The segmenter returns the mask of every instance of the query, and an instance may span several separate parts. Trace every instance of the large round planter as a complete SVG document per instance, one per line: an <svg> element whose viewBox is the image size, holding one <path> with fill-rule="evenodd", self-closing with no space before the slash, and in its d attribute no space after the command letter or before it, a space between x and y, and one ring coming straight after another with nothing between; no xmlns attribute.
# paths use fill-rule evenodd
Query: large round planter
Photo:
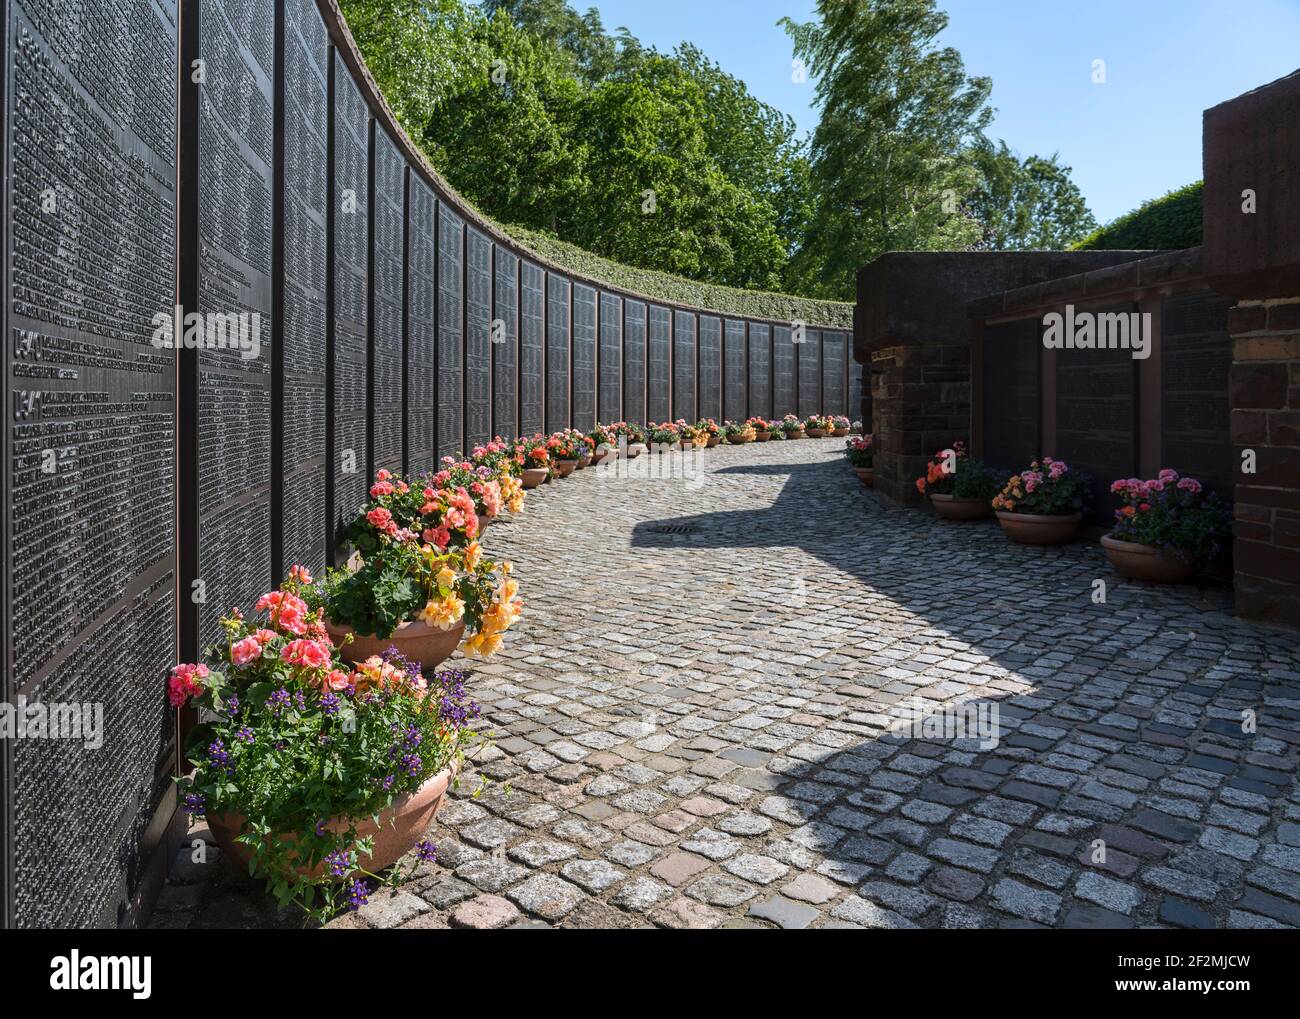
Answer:
<svg viewBox="0 0 1300 1019"><path fill-rule="evenodd" d="M380 655L393 646L406 657L419 663L425 672L430 672L453 653L459 645L465 629L464 620L444 631L419 620L402 622L389 638L356 634L351 626L335 624L327 619L325 625L331 639L345 660L355 664L375 655ZM352 633L353 639L344 645L343 638Z"/></svg>
<svg viewBox="0 0 1300 1019"><path fill-rule="evenodd" d="M786 432L786 439L803 439L805 436L805 432L801 429L793 431Z"/></svg>
<svg viewBox="0 0 1300 1019"><path fill-rule="evenodd" d="M619 452L615 449L606 449L604 452L598 451L594 454L591 462L593 466L598 466L607 460L613 460L617 458Z"/></svg>
<svg viewBox="0 0 1300 1019"><path fill-rule="evenodd" d="M873 487L873 468L864 468L854 467L853 470L855 474L865 487Z"/></svg>
<svg viewBox="0 0 1300 1019"><path fill-rule="evenodd" d="M707 448L714 448L720 443L720 436L716 435L709 435L707 442Z"/></svg>
<svg viewBox="0 0 1300 1019"><path fill-rule="evenodd" d="M565 478L572 474L577 468L578 464L578 460L557 460L555 463L555 471L558 477Z"/></svg>
<svg viewBox="0 0 1300 1019"><path fill-rule="evenodd" d="M1104 534L1100 540L1108 559L1117 572L1126 578L1156 583L1182 583L1192 580L1200 570L1191 559L1185 559L1152 546L1120 540Z"/></svg>
<svg viewBox="0 0 1300 1019"><path fill-rule="evenodd" d="M988 500L979 499L957 498L951 495L933 493L929 496L932 504L937 515L944 519L962 521L983 519L991 515L992 509Z"/></svg>
<svg viewBox="0 0 1300 1019"><path fill-rule="evenodd" d="M742 444L746 441L743 436L739 434L728 434L727 439L730 444Z"/></svg>
<svg viewBox="0 0 1300 1019"><path fill-rule="evenodd" d="M583 469L591 463L593 459L593 455L590 451L586 451L579 457L577 469Z"/></svg>
<svg viewBox="0 0 1300 1019"><path fill-rule="evenodd" d="M626 455L628 459L632 459L638 457L647 450L647 446L643 443L631 443L626 448Z"/></svg>
<svg viewBox="0 0 1300 1019"><path fill-rule="evenodd" d="M757 431L754 438L759 442L766 442L770 440L772 435L771 431Z"/></svg>
<svg viewBox="0 0 1300 1019"><path fill-rule="evenodd" d="M538 487L546 481L549 475L549 468L525 468L522 473L521 482L524 489L528 490L533 489Z"/></svg>
<svg viewBox="0 0 1300 1019"><path fill-rule="evenodd" d="M428 779L418 790L404 795L379 814L379 825L369 816L356 819L357 839L373 836L372 853L358 857L358 866L373 873L390 866L411 850L431 826L444 800L453 775L453 769L448 767ZM244 831L246 820L242 814L232 813L207 815L208 825L225 858L236 861L246 874L252 848L236 839ZM295 869L297 874L315 879L326 873L327 865L321 860L313 867L301 866ZM343 818L332 818L323 825L330 832L345 833L350 825ZM294 842L297 836L276 836Z"/></svg>
<svg viewBox="0 0 1300 1019"><path fill-rule="evenodd" d="M831 435L834 437L843 437L849 435L849 429L845 428L839 428L832 430Z"/></svg>
<svg viewBox="0 0 1300 1019"><path fill-rule="evenodd" d="M824 437L827 433L825 430L817 428L809 428L806 432L807 436L811 438L819 438Z"/></svg>
<svg viewBox="0 0 1300 1019"><path fill-rule="evenodd" d="M477 535L482 535L482 534L491 522L491 518L483 514L476 514L477 518Z"/></svg>
<svg viewBox="0 0 1300 1019"><path fill-rule="evenodd" d="M1011 540L1019 543L1033 545L1051 545L1067 543L1077 537L1083 514L1056 515L1026 514L1003 511L997 511L996 515L1004 531Z"/></svg>

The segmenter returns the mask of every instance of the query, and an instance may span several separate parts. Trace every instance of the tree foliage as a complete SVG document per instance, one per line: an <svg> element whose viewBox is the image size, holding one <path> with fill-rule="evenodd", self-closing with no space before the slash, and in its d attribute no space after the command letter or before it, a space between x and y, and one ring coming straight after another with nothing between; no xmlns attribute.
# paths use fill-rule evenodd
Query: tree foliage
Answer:
<svg viewBox="0 0 1300 1019"><path fill-rule="evenodd" d="M1099 228L1075 245L1076 249L1092 250L1180 249L1201 245L1203 235L1203 181L1197 181L1145 203L1136 209Z"/></svg>

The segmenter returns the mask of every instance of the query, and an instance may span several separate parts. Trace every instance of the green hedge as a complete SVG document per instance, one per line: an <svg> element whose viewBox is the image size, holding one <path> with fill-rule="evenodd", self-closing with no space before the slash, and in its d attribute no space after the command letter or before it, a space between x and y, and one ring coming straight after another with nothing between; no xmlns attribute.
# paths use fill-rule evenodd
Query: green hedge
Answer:
<svg viewBox="0 0 1300 1019"><path fill-rule="evenodd" d="M802 320L810 326L825 326L852 330L854 304L754 290L744 290L696 281L659 271L633 267L604 258L551 235L517 225L497 224L500 228L526 248L572 272L604 281L612 285L667 302L688 305L732 315L777 321Z"/></svg>
<svg viewBox="0 0 1300 1019"><path fill-rule="evenodd" d="M1201 245L1203 232L1202 209L1203 182L1198 181L1153 200L1099 228L1073 246L1074 250L1113 250L1181 249Z"/></svg>

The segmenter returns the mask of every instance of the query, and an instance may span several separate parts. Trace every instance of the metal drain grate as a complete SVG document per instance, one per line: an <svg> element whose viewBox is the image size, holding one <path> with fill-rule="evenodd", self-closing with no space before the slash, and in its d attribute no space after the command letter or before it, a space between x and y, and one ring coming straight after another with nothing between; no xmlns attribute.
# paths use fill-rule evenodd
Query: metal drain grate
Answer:
<svg viewBox="0 0 1300 1019"><path fill-rule="evenodd" d="M695 524L669 524L667 525L659 525L651 528L651 533L662 534L687 534L696 533L698 529Z"/></svg>

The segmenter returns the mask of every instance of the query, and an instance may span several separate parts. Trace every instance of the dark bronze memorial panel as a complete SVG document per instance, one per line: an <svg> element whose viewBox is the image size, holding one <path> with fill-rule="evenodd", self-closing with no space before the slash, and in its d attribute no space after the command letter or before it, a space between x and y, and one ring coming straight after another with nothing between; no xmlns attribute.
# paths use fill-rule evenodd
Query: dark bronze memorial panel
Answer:
<svg viewBox="0 0 1300 1019"><path fill-rule="evenodd" d="M437 433L437 449L439 457L461 453L463 445L462 398L464 349L463 344L463 304L464 222L441 201L438 210L438 258Z"/></svg>
<svg viewBox="0 0 1300 1019"><path fill-rule="evenodd" d="M822 399L821 413L825 415L845 415L845 337L843 333L825 330L822 334Z"/></svg>
<svg viewBox="0 0 1300 1019"><path fill-rule="evenodd" d="M6 283L6 519L4 696L6 701L102 703L105 745L94 751L71 739L10 740L4 827L16 881L9 920L21 927L115 926L136 920L142 837L157 809L170 807L171 716L160 686L176 652L175 347L156 330L173 321L175 294L176 12L173 4L123 0L75 5L51 0L6 4ZM71 511L81 526L66 526Z"/></svg>
<svg viewBox="0 0 1300 1019"><path fill-rule="evenodd" d="M532 436L544 430L545 312L545 273L539 266L522 260L520 272L520 317L519 380L520 434L526 436Z"/></svg>
<svg viewBox="0 0 1300 1019"><path fill-rule="evenodd" d="M749 323L749 355L747 413L741 416L758 416L767 419L772 415L772 360L771 355L772 327L764 323Z"/></svg>
<svg viewBox="0 0 1300 1019"><path fill-rule="evenodd" d="M493 434L510 442L520 431L517 408L519 328L518 307L518 282L519 260L516 255L498 246L495 253L494 304L494 327L492 348L493 368Z"/></svg>
<svg viewBox="0 0 1300 1019"><path fill-rule="evenodd" d="M600 318L598 380L598 404L597 415L600 422L606 424L623 420L622 403L622 374L623 370L622 351L623 344L622 299L616 295L601 293L599 312Z"/></svg>
<svg viewBox="0 0 1300 1019"><path fill-rule="evenodd" d="M1127 349L1090 349L1056 350L1057 419L1055 456L1066 461L1070 467L1085 471L1094 477L1095 518L1104 524L1112 521L1116 501L1108 492L1111 481L1132 476L1137 473L1136 414L1137 361ZM1099 311L1129 313L1137 310L1132 304Z"/></svg>
<svg viewBox="0 0 1300 1019"><path fill-rule="evenodd" d="M1041 423L1040 412L1040 364L1043 351L1040 320L1032 318L985 326L982 340L981 459L989 465L1011 471L1020 470L1039 456Z"/></svg>
<svg viewBox="0 0 1300 1019"><path fill-rule="evenodd" d="M795 362L796 348L793 342L791 326L775 326L773 330L773 416L777 418L796 413L795 372Z"/></svg>
<svg viewBox="0 0 1300 1019"><path fill-rule="evenodd" d="M1234 301L1208 291L1166 298L1162 305L1160 351L1162 371L1162 436L1161 465L1195 477L1231 498L1234 463L1231 437L1228 386L1232 357L1232 342L1227 330L1228 312Z"/></svg>
<svg viewBox="0 0 1300 1019"><path fill-rule="evenodd" d="M699 320L698 357L699 374L698 385L699 399L698 418L719 420L722 416L722 398L721 394L722 372L722 321L719 317L700 315Z"/></svg>
<svg viewBox="0 0 1300 1019"><path fill-rule="evenodd" d="M646 385L647 306L642 302L629 299L624 301L624 377L623 381L624 419L630 423L641 425L647 421Z"/></svg>
<svg viewBox="0 0 1300 1019"><path fill-rule="evenodd" d="M408 271L406 310L407 347L406 358L406 470L415 475L433 468L435 461L436 356L437 352L436 305L437 268L436 255L437 201L432 191L416 173L409 173L408 242L407 251Z"/></svg>
<svg viewBox="0 0 1300 1019"><path fill-rule="evenodd" d="M372 273L370 401L371 474L378 469L401 471L404 439L403 382L404 354L403 346L404 198L405 163L385 131L373 125Z"/></svg>
<svg viewBox="0 0 1300 1019"><path fill-rule="evenodd" d="M743 421L748 417L749 388L747 382L747 349L746 324L743 320L727 319L723 325L724 337L723 365L724 387L724 405L721 413L724 420Z"/></svg>
<svg viewBox="0 0 1300 1019"><path fill-rule="evenodd" d="M798 363L798 416L805 418L811 415L821 413L820 400L821 366L821 335L818 330L806 329L802 343L796 344Z"/></svg>
<svg viewBox="0 0 1300 1019"><path fill-rule="evenodd" d="M646 411L647 419L656 423L667 421L670 415L669 393L670 383L670 348L672 341L671 312L666 308L650 305L646 349Z"/></svg>
<svg viewBox="0 0 1300 1019"><path fill-rule="evenodd" d="M279 525L281 570L298 563L318 574L325 564L327 524L325 506L326 470L326 221L329 192L327 171L329 37L314 4L307 0L288 0L284 9L283 108L283 182L280 194L283 272L279 361L279 403L282 471L274 483L280 486L279 512L274 523Z"/></svg>
<svg viewBox="0 0 1300 1019"><path fill-rule="evenodd" d="M570 426L569 380L570 358L569 344L570 310L570 282L566 277L553 273L547 273L547 363L546 386L546 426L548 433L563 429Z"/></svg>
<svg viewBox="0 0 1300 1019"><path fill-rule="evenodd" d="M595 428L595 404L597 321L596 290L583 284L573 283L573 324L571 358L572 396L572 426L585 433Z"/></svg>
<svg viewBox="0 0 1300 1019"><path fill-rule="evenodd" d="M470 226L466 233L466 312L464 410L464 452L468 453L491 439L491 321L493 244L485 235Z"/></svg>
<svg viewBox="0 0 1300 1019"><path fill-rule="evenodd" d="M696 316L691 312L673 311L673 412L675 420L685 420L692 424L697 420L696 407Z"/></svg>
<svg viewBox="0 0 1300 1019"><path fill-rule="evenodd" d="M333 149L332 214L333 222L332 393L332 439L331 466L333 481L331 532L335 562L340 561L339 531L365 501L368 488L368 306L369 112L344 63L336 51L334 59L333 92Z"/></svg>

